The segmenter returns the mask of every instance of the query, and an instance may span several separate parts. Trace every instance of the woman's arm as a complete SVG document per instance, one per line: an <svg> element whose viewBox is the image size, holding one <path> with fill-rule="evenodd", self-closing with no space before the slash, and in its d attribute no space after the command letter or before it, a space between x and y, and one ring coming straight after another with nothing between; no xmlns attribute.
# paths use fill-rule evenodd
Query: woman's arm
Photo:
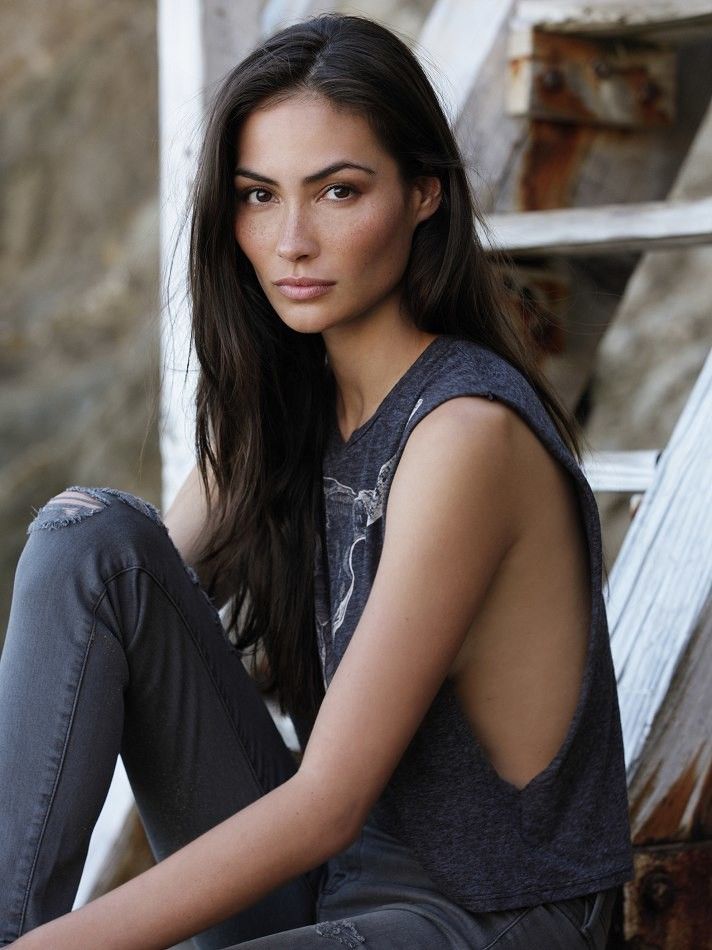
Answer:
<svg viewBox="0 0 712 950"><path fill-rule="evenodd" d="M163 948L194 934L253 904L274 888L318 865L354 840L424 716L459 649L493 575L516 534L511 476L511 421L508 407L472 396L450 400L431 412L416 426L407 443L390 489L383 549L373 587L352 639L324 697L299 769L296 775L136 878L91 903L29 933L18 942L26 948L102 946L123 950Z"/></svg>

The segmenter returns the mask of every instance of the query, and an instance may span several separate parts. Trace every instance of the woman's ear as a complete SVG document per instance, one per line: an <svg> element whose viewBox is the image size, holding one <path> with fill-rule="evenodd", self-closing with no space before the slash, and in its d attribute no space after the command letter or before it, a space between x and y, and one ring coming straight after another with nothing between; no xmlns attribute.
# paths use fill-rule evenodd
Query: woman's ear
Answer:
<svg viewBox="0 0 712 950"><path fill-rule="evenodd" d="M442 182L437 176L420 176L413 181L413 197L415 214L414 225L418 224L435 213L440 204L442 197Z"/></svg>

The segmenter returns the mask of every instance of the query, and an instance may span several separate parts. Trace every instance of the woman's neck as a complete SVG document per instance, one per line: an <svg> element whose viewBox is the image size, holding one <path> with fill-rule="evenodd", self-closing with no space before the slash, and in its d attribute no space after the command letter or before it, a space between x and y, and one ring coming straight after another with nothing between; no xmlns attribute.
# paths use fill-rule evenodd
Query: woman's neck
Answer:
<svg viewBox="0 0 712 950"><path fill-rule="evenodd" d="M412 324L400 323L390 325L361 325L357 329L338 327L324 334L329 364L334 375L335 385L336 414L339 427L344 438L365 422L376 410L389 391L438 334L421 331Z"/></svg>

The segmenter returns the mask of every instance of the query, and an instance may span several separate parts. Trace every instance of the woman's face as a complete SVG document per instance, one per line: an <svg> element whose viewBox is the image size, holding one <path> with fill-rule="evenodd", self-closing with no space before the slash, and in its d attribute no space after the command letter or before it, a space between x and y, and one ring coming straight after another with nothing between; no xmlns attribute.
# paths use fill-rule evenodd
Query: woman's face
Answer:
<svg viewBox="0 0 712 950"><path fill-rule="evenodd" d="M266 297L284 323L296 331L313 333L398 312L399 284L407 265L415 226L436 210L441 187L437 178L423 178L408 187L402 182L396 162L382 149L365 118L336 109L327 99L300 94L252 112L242 125L236 144L237 153L235 238L251 263ZM299 277L330 282L317 288L278 286L280 280Z"/></svg>

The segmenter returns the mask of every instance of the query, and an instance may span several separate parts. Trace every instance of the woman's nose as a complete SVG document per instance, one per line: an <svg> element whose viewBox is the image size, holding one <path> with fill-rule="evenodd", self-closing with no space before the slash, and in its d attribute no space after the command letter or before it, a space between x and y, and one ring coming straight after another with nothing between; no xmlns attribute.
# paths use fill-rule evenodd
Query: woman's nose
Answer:
<svg viewBox="0 0 712 950"><path fill-rule="evenodd" d="M287 260L295 260L304 256L314 256L318 248L316 236L307 212L302 208L295 206L290 209L286 210L281 221L276 250L278 255Z"/></svg>

